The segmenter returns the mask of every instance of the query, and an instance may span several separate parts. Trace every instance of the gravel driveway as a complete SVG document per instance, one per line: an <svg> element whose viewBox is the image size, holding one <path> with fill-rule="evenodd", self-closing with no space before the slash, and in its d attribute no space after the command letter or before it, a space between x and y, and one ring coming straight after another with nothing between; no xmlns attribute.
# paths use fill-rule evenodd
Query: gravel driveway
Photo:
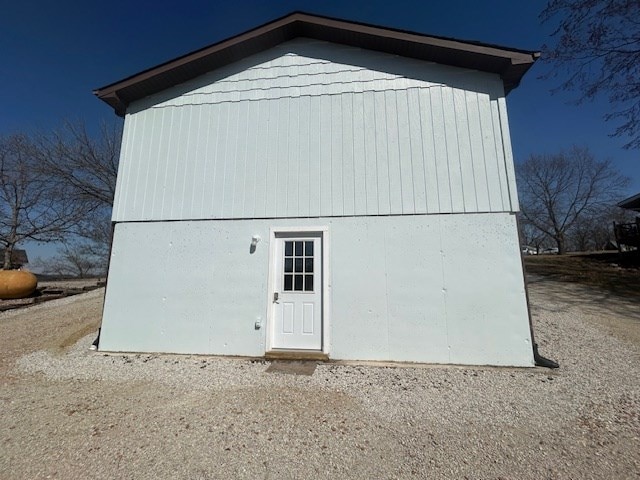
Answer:
<svg viewBox="0 0 640 480"><path fill-rule="evenodd" d="M101 312L102 290L0 315L0 478L188 479L229 478L484 478L534 479L545 478L640 478L640 304L578 287L535 279L530 286L535 330L541 353L560 362L560 370L421 366L399 368L327 364L319 365L311 376L266 372L269 362L207 357L156 355L107 356L88 351Z"/></svg>

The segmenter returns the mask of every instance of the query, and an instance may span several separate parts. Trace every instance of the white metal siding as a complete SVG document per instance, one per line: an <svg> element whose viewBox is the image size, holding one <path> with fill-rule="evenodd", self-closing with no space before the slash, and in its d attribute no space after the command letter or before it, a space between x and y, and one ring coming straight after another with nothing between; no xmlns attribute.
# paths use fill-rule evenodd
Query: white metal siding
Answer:
<svg viewBox="0 0 640 480"><path fill-rule="evenodd" d="M264 354L268 310L272 304L268 289L270 228L328 227L328 291L330 306L326 314L329 342L325 347L333 359L386 360L449 363L533 366L533 360L525 291L515 218L511 213L490 214L230 220L163 222L130 222L116 224L100 342L101 350L220 354L258 356ZM254 252L249 248L254 234L262 237ZM254 328L257 320L263 328Z"/></svg>
<svg viewBox="0 0 640 480"><path fill-rule="evenodd" d="M113 221L298 217L516 211L517 201L502 84L498 76L300 38L134 104L127 113Z"/></svg>

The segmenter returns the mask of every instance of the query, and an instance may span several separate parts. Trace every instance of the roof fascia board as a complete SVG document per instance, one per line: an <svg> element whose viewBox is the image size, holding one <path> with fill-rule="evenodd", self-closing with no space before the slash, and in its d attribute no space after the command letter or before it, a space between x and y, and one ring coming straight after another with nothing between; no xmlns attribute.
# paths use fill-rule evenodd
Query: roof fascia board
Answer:
<svg viewBox="0 0 640 480"><path fill-rule="evenodd" d="M412 43L457 50L508 59L514 64L527 63L532 63L532 53L486 45L482 45L475 43L437 37L373 26L320 17L314 17L304 14L300 14L302 19L307 23L331 27L341 30L346 30L392 40L401 40Z"/></svg>
<svg viewBox="0 0 640 480"><path fill-rule="evenodd" d="M635 208L635 203L640 202L640 193L623 200L618 203L617 206L627 209L637 208L636 206Z"/></svg>
<svg viewBox="0 0 640 480"><path fill-rule="evenodd" d="M540 55L535 52L530 52L491 45L432 36L399 30L313 15L301 12L295 12L261 26L153 67L119 81L94 90L94 94L114 108L118 115L123 115L129 103L138 99L136 93L133 99L127 94L141 84L148 83L173 74L179 75L179 71L197 62L206 62L208 59L213 62L212 69L237 60L238 48L242 49L240 53L247 56L272 47L299 36L340 43L367 49L366 39L382 39L388 47L381 51L402 56L404 52L402 46L414 46L424 49L417 55L404 55L429 61L429 55L440 55L447 52L460 55L468 60L454 59L450 64L463 67L474 57L478 60L484 58L493 63L493 67L487 66L485 71L499 74L505 82L505 91L509 91L519 83L521 77ZM356 36L341 42L334 38L336 34L344 33ZM153 86L147 94L152 94L162 90ZM178 84L193 77L186 76L175 83ZM476 63L472 68L483 70ZM224 58L225 53L229 56L228 60ZM496 68L496 62L501 66Z"/></svg>
<svg viewBox="0 0 640 480"><path fill-rule="evenodd" d="M271 31L287 25L288 23L288 17L284 17L271 23L230 38L196 51L168 61L121 80L100 88L94 90L95 95L105 96L115 91L132 85L156 76L159 72L166 71L167 67L176 68L219 52L236 45L259 37Z"/></svg>

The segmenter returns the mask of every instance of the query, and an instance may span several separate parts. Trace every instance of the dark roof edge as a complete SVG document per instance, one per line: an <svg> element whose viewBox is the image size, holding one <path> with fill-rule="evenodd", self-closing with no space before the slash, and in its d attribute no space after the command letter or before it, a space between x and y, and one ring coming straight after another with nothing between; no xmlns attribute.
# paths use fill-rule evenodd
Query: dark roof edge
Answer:
<svg viewBox="0 0 640 480"><path fill-rule="evenodd" d="M617 206L622 208L629 209L636 209L640 207L640 193L625 199L616 204L618 205Z"/></svg>
<svg viewBox="0 0 640 480"><path fill-rule="evenodd" d="M505 82L505 93L517 86L525 72L540 56L539 52L511 48L474 41L461 40L445 37L428 35L409 31L338 19L296 11L247 31L186 54L94 90L95 95L113 107L118 115L124 115L127 106L131 102L188 80L194 77L193 73L180 72L188 64L210 60L211 70L240 59L230 54L226 62L219 61L222 54L244 43L254 43L253 48L257 48L255 42L281 28L285 39L275 44L306 34L293 34L291 28L301 32L304 26L324 28L330 42L332 33L336 31L349 32L363 37L354 41L358 47L361 42L361 48L367 48L365 37L385 38L391 41L402 42L429 48L462 52L480 57L484 56L502 59L507 62L506 73L499 72ZM131 98L127 98L127 89L137 87L146 82L156 84L147 91L143 88L145 95L140 96L140 90ZM171 76L173 81L165 78L160 89L153 79ZM272 47L273 39L264 43L264 50ZM404 51L392 52L402 56ZM284 32L287 27L291 27L288 32ZM336 38L335 43L341 43ZM302 28L295 29L296 25Z"/></svg>

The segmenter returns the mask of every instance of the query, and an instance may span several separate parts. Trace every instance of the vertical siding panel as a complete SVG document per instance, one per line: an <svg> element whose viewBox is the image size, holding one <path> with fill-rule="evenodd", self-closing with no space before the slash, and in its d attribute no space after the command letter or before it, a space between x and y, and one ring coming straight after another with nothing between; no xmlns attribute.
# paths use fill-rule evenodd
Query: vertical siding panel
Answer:
<svg viewBox="0 0 640 480"><path fill-rule="evenodd" d="M276 186L273 192L275 207L275 216L286 216L287 210L287 193L290 167L289 148L290 140L289 136L290 130L290 118L291 98L281 98L276 101L280 104L279 109L276 145L277 145L275 163L276 161Z"/></svg>
<svg viewBox="0 0 640 480"><path fill-rule="evenodd" d="M127 115L125 119L125 124L123 130L123 136L117 176L116 190L114 200L114 210L115 214L112 215L113 220L124 220L130 217L127 202L128 198L128 194L131 190L129 181L131 168L134 163L133 154L134 145L137 143L134 139L138 138L135 132L138 115Z"/></svg>
<svg viewBox="0 0 640 480"><path fill-rule="evenodd" d="M132 194L129 200L129 211L137 218L141 218L141 209L142 197L144 193L142 189L144 185L142 180L145 171L148 167L148 152L151 142L152 130L151 111L147 111L140 117L139 133L135 133L140 140L135 143L132 159L132 166L136 166L131 170L129 184L132 190Z"/></svg>
<svg viewBox="0 0 640 480"><path fill-rule="evenodd" d="M258 126L256 144L257 157L256 166L256 172L255 195L253 210L255 214L253 216L258 218L266 216L266 198L268 185L269 153L270 140L272 129L271 119L270 115L273 101L265 100L260 100Z"/></svg>
<svg viewBox="0 0 640 480"><path fill-rule="evenodd" d="M298 165L299 174L297 179L298 185L297 212L298 216L305 217L310 216L310 172L311 168L310 147L310 97L300 97L297 103L298 105L299 138L298 151L295 158Z"/></svg>
<svg viewBox="0 0 640 480"><path fill-rule="evenodd" d="M231 192L232 199L231 214L232 218L241 218L245 217L244 204L244 193L247 157L247 148L249 141L249 137L253 137L255 133L249 129L249 109L251 102L246 101L236 103L236 107L238 111L237 134L236 143L235 166L233 185Z"/></svg>
<svg viewBox="0 0 640 480"><path fill-rule="evenodd" d="M451 186L450 186L448 153L445 129L445 116L443 98L443 94L444 88L434 88L427 91L431 94L431 122L433 130L433 143L435 151L435 168L438 187L438 207L436 211L439 213L448 213L452 212Z"/></svg>
<svg viewBox="0 0 640 480"><path fill-rule="evenodd" d="M402 214L412 214L416 212L415 190L414 185L413 152L412 138L411 137L408 98L408 90L400 90L395 92L397 116L398 138L398 150L400 166L400 174L402 197Z"/></svg>
<svg viewBox="0 0 640 480"><path fill-rule="evenodd" d="M490 201L489 197L487 173L485 168L486 160L486 149L481 127L480 122L480 115L478 98L479 94L473 91L466 91L466 101L468 116L470 141L472 150L473 165L477 206L477 211L486 212L490 212Z"/></svg>
<svg viewBox="0 0 640 480"><path fill-rule="evenodd" d="M260 133L259 113L261 102L257 101L248 101L247 126L246 140L247 142L245 168L243 176L242 193L242 205L241 209L243 218L253 218L255 213L254 210L257 170L258 153L257 145Z"/></svg>
<svg viewBox="0 0 640 480"><path fill-rule="evenodd" d="M166 119L168 115L166 108L156 110L157 119L156 120L156 126L155 139L151 156L153 160L153 167L147 182L148 195L145 201L145 205L144 217L148 219L158 218L158 209L161 202L162 188L160 184L163 180L161 175L165 170L167 162L166 151L166 133L168 126Z"/></svg>
<svg viewBox="0 0 640 480"><path fill-rule="evenodd" d="M418 89L418 93L419 101L418 106L422 137L423 173L425 188L425 198L427 213L437 213L440 211L439 200L439 187L437 171L437 158L434 138L433 113L431 98L432 89Z"/></svg>
<svg viewBox="0 0 640 480"><path fill-rule="evenodd" d="M221 218L223 209L224 184L225 168L225 163L227 152L229 121L229 103L223 103L218 105L218 114L219 116L217 134L217 139L215 147L214 180L212 186L212 218Z"/></svg>
<svg viewBox="0 0 640 480"><path fill-rule="evenodd" d="M193 119L191 129L193 133L190 143L190 147L192 154L192 159L189 163L192 172L189 176L187 184L188 199L186 211L188 212L189 218L201 218L202 213L201 204L199 197L204 179L202 174L206 160L204 152L206 144L206 113L203 114L204 106L199 104L198 106L190 109Z"/></svg>
<svg viewBox="0 0 640 480"><path fill-rule="evenodd" d="M139 173L137 190L139 190L139 207L138 211L141 218L145 219L149 218L146 208L147 204L147 199L149 192L149 181L150 171L156 167L157 157L156 159L159 135L158 118L160 115L160 110L154 109L145 112L147 128L147 135L148 144L145 146L140 159L142 165ZM151 198L148 202L151 203Z"/></svg>
<svg viewBox="0 0 640 480"><path fill-rule="evenodd" d="M451 190L451 210L456 213L464 211L464 194L462 182L460 159L459 149L455 117L455 109L454 105L453 92L451 88L446 88L442 90L443 115L444 119L448 166L449 182Z"/></svg>
<svg viewBox="0 0 640 480"><path fill-rule="evenodd" d="M224 161L223 190L221 214L224 218L232 217L233 200L233 191L235 184L235 177L237 162L237 156L238 144L243 133L240 129L240 114L239 107L245 102L230 102L228 112L229 112L226 133L226 143L227 147L225 152Z"/></svg>
<svg viewBox="0 0 640 480"><path fill-rule="evenodd" d="M364 152L366 200L366 214L371 215L375 215L379 213L378 195L378 180L377 165L376 138L377 134L376 129L375 100L375 94L372 92L366 92L362 94L363 102L363 146Z"/></svg>
<svg viewBox="0 0 640 480"><path fill-rule="evenodd" d="M384 130L382 134L386 133L386 144L388 167L388 177L390 208L390 213L395 214L400 214L403 210L403 195L400 163L399 144L398 117L396 91L388 90L384 92L386 114Z"/></svg>
<svg viewBox="0 0 640 480"><path fill-rule="evenodd" d="M500 200L499 211L508 211L509 207L509 196L507 182L507 175L505 167L505 162L503 145L502 140L502 133L500 121L500 117L497 100L491 100L491 107L492 121L495 150L496 153L495 158L500 190Z"/></svg>
<svg viewBox="0 0 640 480"><path fill-rule="evenodd" d="M343 123L341 99L340 95L331 95L331 159L331 215L343 215L344 211L343 172L344 163L343 160Z"/></svg>
<svg viewBox="0 0 640 480"><path fill-rule="evenodd" d="M408 125L407 132L410 142L411 172L414 197L414 205L415 213L425 213L428 211L426 202L425 159L425 153L423 144L422 131L424 127L421 118L420 98L418 89L412 88L407 91L406 101L407 105Z"/></svg>
<svg viewBox="0 0 640 480"><path fill-rule="evenodd" d="M160 209L160 214L162 219L170 218L172 205L171 200L173 193L173 183L175 178L174 173L177 153L175 135L176 137L176 131L179 127L179 116L176 108L168 108L167 111L169 116L168 120L171 127L168 129L166 139L166 152L167 160L162 181L162 199Z"/></svg>
<svg viewBox="0 0 640 480"><path fill-rule="evenodd" d="M354 172L354 215L366 215L367 211L366 170L366 158L364 133L363 94L352 94L352 114L353 136L352 142L353 148Z"/></svg>
<svg viewBox="0 0 640 480"><path fill-rule="evenodd" d="M385 92L375 92L374 97L375 101L374 105L375 127L374 132L375 136L378 197L378 214L387 214L391 213L390 202L389 179L389 162L387 150L388 146L388 135L386 123Z"/></svg>
<svg viewBox="0 0 640 480"><path fill-rule="evenodd" d="M196 128L197 118L194 114L194 107L180 107L184 112L185 121L181 130L180 141L181 139L181 147L180 186L178 197L176 199L179 205L178 212L178 218L186 218L190 209L190 205L191 193L190 188L195 174L194 169L194 143L196 132Z"/></svg>
<svg viewBox="0 0 640 480"><path fill-rule="evenodd" d="M202 167L202 178L201 189L199 193L199 204L198 209L201 213L201 218L210 218L211 214L210 209L211 202L210 199L212 192L211 185L213 184L214 156L211 149L215 149L216 141L217 116L215 113L215 107L211 105L202 105L204 119L202 123L203 147L202 154L203 158Z"/></svg>
<svg viewBox="0 0 640 480"><path fill-rule="evenodd" d="M502 200L496 148L496 139L494 133L490 98L488 94L478 94L478 102L480 123L484 152L484 165L487 179L487 183L486 187L489 199L489 211L502 211Z"/></svg>
<svg viewBox="0 0 640 480"><path fill-rule="evenodd" d="M166 200L167 210L167 219L174 219L179 218L180 205L179 198L181 191L180 186L182 182L182 176L178 174L184 167L184 142L182 142L182 138L185 127L183 125L186 121L186 109L182 108L172 108L174 111L174 123L175 127L172 131L171 142L172 140L172 154L170 158L169 176L168 181L170 186L167 190Z"/></svg>
<svg viewBox="0 0 640 480"><path fill-rule="evenodd" d="M284 212L286 216L293 217L298 216L300 211L298 200L300 185L301 159L299 155L300 144L302 140L300 137L300 104L299 99L289 99L288 129L286 133L287 149L286 154L288 167L285 175L287 187L286 190L286 208Z"/></svg>
<svg viewBox="0 0 640 480"><path fill-rule="evenodd" d="M279 100L271 100L269 103L269 115L268 117L269 129L267 137L267 144L265 149L267 165L266 175L265 198L264 202L265 206L263 216L271 217L276 216L275 194L277 189L278 147L279 124L280 104Z"/></svg>
<svg viewBox="0 0 640 480"><path fill-rule="evenodd" d="M454 103L454 110L457 132L457 138L460 166L463 197L463 212L473 212L477 211L477 202L475 188L475 182L473 164L473 148L478 146L470 145L469 130L469 124L465 90L459 89L453 89Z"/></svg>
<svg viewBox="0 0 640 480"><path fill-rule="evenodd" d="M354 138L353 97L353 93L341 94L342 124L342 145L342 161L343 175L342 180L343 190L343 215L355 215L355 195L354 172Z"/></svg>
<svg viewBox="0 0 640 480"><path fill-rule="evenodd" d="M506 171L509 200L508 210L514 212L519 210L515 176L514 162L510 137L506 100L503 96L498 98L498 110L500 115L501 135L504 154L505 167Z"/></svg>
<svg viewBox="0 0 640 480"><path fill-rule="evenodd" d="M359 66L303 57L333 51L347 59L353 50L313 41L304 54L278 51L284 58L270 58L275 52L265 53L263 64L239 63L246 69L230 68L210 73L208 86L192 85L194 90L184 95L177 88L175 97L129 115L123 139L123 152L113 218L141 219L288 217L503 211L517 208L511 147L508 137L507 114L499 78L375 53L376 72ZM489 85L496 101L490 102L488 95L465 89L456 90L434 83L457 72L463 81ZM407 79L393 73L396 67L433 72L433 82L416 78Z"/></svg>
<svg viewBox="0 0 640 480"><path fill-rule="evenodd" d="M332 123L331 110L331 97L327 96L321 96L320 99L320 216L329 216L332 214L331 207L331 186L332 177L331 172L332 136L331 121Z"/></svg>
<svg viewBox="0 0 640 480"><path fill-rule="evenodd" d="M321 111L321 98L317 96L309 97L309 216L317 216L321 215L321 166L322 158L321 154L322 146Z"/></svg>

